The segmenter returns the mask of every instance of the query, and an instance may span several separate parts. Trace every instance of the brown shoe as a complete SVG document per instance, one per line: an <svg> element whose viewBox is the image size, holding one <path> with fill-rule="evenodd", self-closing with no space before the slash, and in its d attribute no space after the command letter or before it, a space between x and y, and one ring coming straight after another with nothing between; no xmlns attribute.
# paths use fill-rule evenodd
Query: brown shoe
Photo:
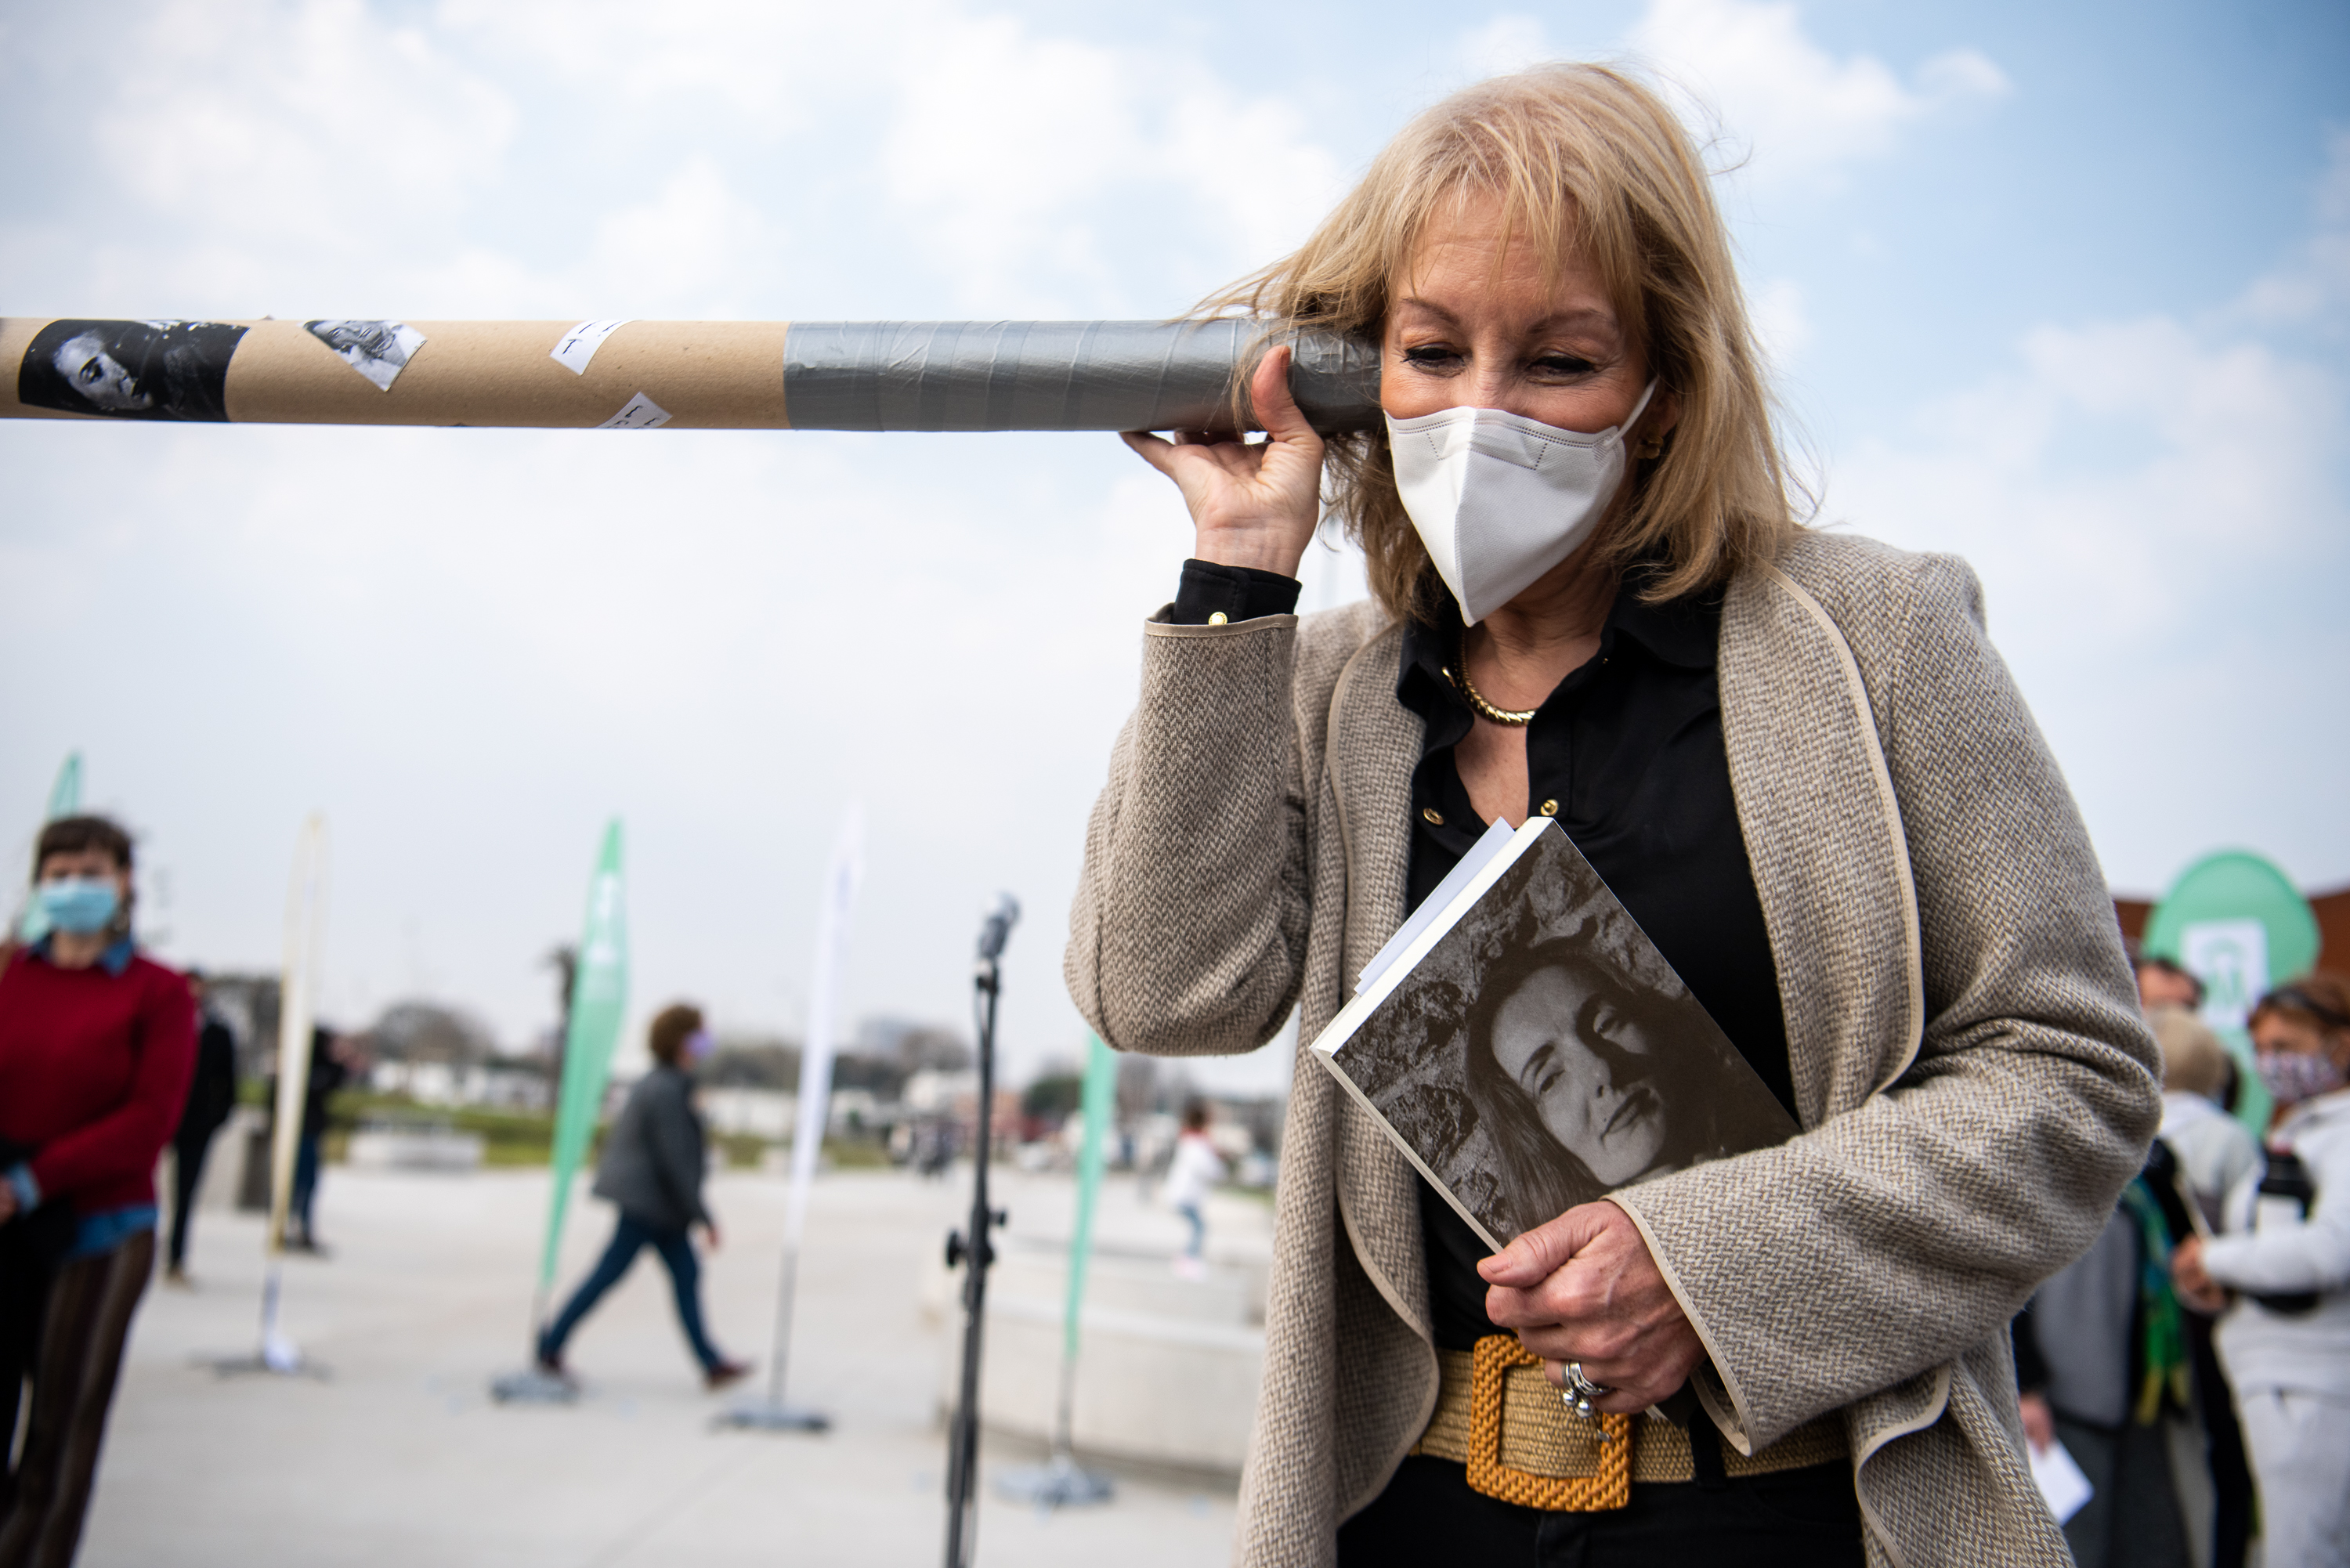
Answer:
<svg viewBox="0 0 2350 1568"><path fill-rule="evenodd" d="M705 1369L704 1377L705 1390L714 1392L736 1383L748 1376L754 1368L752 1363L723 1360L716 1365Z"/></svg>

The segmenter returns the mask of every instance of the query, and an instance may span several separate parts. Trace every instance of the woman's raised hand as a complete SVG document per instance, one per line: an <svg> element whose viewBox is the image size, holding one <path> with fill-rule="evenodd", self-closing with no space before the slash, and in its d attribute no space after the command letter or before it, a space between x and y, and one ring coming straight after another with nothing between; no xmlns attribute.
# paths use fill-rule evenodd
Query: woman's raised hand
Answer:
<svg viewBox="0 0 2350 1568"><path fill-rule="evenodd" d="M1703 1355L1703 1345L1667 1284L1637 1226L1621 1208L1605 1200L1583 1205L1517 1239L1478 1268L1489 1286L1487 1314L1496 1325L1515 1330L1524 1346L1544 1359L1549 1381L1563 1386L1565 1363L1577 1360L1587 1376L1614 1391L1593 1404L1603 1412L1631 1414L1675 1394Z"/></svg>
<svg viewBox="0 0 2350 1568"><path fill-rule="evenodd" d="M1174 442L1147 432L1128 432L1121 438L1146 461L1177 483L1196 526L1195 557L1218 564L1248 567L1295 576L1318 521L1324 444L1289 395L1287 380L1293 350L1283 345L1267 353L1251 380L1251 400L1270 438L1263 443L1247 443L1234 432L1178 431Z"/></svg>

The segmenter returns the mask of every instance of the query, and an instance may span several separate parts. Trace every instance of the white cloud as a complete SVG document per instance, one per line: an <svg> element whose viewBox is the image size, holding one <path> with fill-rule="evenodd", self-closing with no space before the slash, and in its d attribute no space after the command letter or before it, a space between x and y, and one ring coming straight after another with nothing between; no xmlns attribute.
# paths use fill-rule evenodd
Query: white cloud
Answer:
<svg viewBox="0 0 2350 1568"><path fill-rule="evenodd" d="M1943 111L2002 97L2012 88L2004 72L1980 52L1960 47L1929 59L1908 83L1890 67L1869 54L1837 57L1808 36L1793 0L1654 0L1631 34L1634 47L1679 88L1693 126L1718 119L1725 150L1756 182L1766 184L1831 183L1846 165L1890 151L1903 129Z"/></svg>
<svg viewBox="0 0 2350 1568"><path fill-rule="evenodd" d="M2238 305L2236 313L2246 322L2265 327L2293 327L2340 339L2350 327L2350 130L2337 130L2328 137L2326 167L2318 182L2312 204L2317 231L2292 257L2253 284Z"/></svg>
<svg viewBox="0 0 2350 1568"><path fill-rule="evenodd" d="M2254 305L2274 296L2264 278L2247 298L2204 313L2036 327L2020 339L2016 366L1921 410L1909 439L1869 444L1834 465L1829 514L1901 545L1963 553L1984 577L1993 631L2070 773L2117 885L2157 889L2178 870L2181 839L2251 844L2313 875L2337 875L2339 750L2310 727L2350 659L2350 632L2338 613L2339 584L2350 579L2350 379L2338 358L2311 352L2350 327L2350 299L2313 299L2282 336L2262 336Z"/></svg>
<svg viewBox="0 0 2350 1568"><path fill-rule="evenodd" d="M1298 242L1307 223L1336 195L1337 166L1290 100L1235 91L1207 56L1179 47L1095 43L960 0L896 0L856 8L709 4L671 6L650 17L634 5L485 4L451 0L441 13L451 27L562 70L584 90L614 96L651 117L715 98L768 139L799 190L844 180L867 222L877 193L966 307L998 314L1170 309L1188 300L1135 296L1138 270L1147 278L1173 254L1191 259L1179 288L1242 273Z"/></svg>
<svg viewBox="0 0 2350 1568"><path fill-rule="evenodd" d="M1776 277L1749 286L1749 304L1756 333L1773 369L1783 370L1798 359L1811 340L1813 330L1802 286L1793 278Z"/></svg>
<svg viewBox="0 0 2350 1568"><path fill-rule="evenodd" d="M1455 47L1454 55L1464 75L1471 80L1516 71L1557 57L1542 20L1522 12L1500 15L1467 34Z"/></svg>

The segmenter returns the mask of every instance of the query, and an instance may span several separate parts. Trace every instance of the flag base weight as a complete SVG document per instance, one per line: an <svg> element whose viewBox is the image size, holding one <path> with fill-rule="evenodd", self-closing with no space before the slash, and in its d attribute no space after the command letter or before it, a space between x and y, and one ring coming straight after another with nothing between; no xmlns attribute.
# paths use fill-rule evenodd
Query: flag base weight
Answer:
<svg viewBox="0 0 2350 1568"><path fill-rule="evenodd" d="M1113 1498L1114 1487L1107 1475L1080 1468L1066 1454L1055 1454L1045 1467L1015 1469L996 1478L997 1493L1007 1501L1032 1505L1041 1512L1049 1512L1063 1507L1087 1506L1107 1502Z"/></svg>
<svg viewBox="0 0 2350 1568"><path fill-rule="evenodd" d="M326 1366L306 1358L290 1340L270 1334L255 1353L234 1356L198 1358L197 1365L208 1366L220 1376L255 1375L312 1378L324 1381L330 1376Z"/></svg>
<svg viewBox="0 0 2350 1568"><path fill-rule="evenodd" d="M830 1416L816 1410L770 1401L736 1407L712 1418L712 1429L743 1429L779 1432L783 1431L824 1432L831 1427Z"/></svg>
<svg viewBox="0 0 2350 1568"><path fill-rule="evenodd" d="M494 1401L501 1403L571 1405L578 1400L580 1391L577 1385L569 1379L534 1368L501 1376L492 1380L489 1390Z"/></svg>

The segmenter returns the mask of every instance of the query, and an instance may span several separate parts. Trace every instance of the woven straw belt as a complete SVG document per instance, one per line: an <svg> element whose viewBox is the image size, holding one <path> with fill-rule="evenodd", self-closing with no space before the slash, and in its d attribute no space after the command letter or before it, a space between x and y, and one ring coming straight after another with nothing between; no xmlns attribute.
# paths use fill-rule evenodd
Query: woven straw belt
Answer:
<svg viewBox="0 0 2350 1568"><path fill-rule="evenodd" d="M1641 1417L1607 1414L1595 1422L1576 1417L1543 1376L1542 1362L1510 1334L1481 1338L1473 1353L1440 1350L1440 1385L1436 1412L1412 1453L1465 1464L1471 1488L1505 1501L1555 1511L1595 1511L1627 1506L1629 1482L1688 1482L1695 1477L1689 1433L1654 1411ZM1752 1457L1722 1448L1723 1470L1730 1478L1766 1474L1844 1460L1849 1452L1842 1421L1833 1415L1815 1419Z"/></svg>

